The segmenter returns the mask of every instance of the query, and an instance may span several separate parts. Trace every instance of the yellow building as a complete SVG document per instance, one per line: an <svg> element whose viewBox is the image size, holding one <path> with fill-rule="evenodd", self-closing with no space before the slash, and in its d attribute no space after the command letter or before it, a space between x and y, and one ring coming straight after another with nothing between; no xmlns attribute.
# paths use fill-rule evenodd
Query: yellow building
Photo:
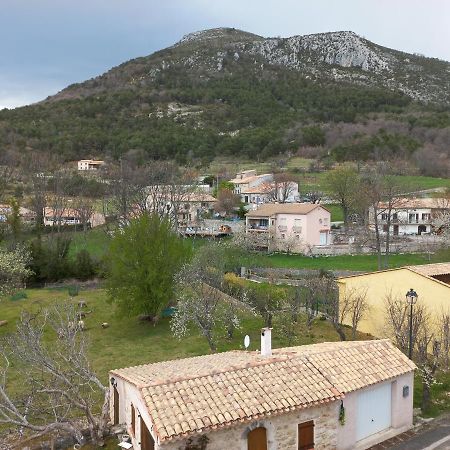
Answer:
<svg viewBox="0 0 450 450"><path fill-rule="evenodd" d="M385 337L385 300L388 295L404 300L406 306L406 292L412 288L418 293L418 303L424 304L431 315L437 318L444 312L450 312L450 262L442 263L421 265L417 266L407 266L400 268L356 275L338 278L340 301L352 292L359 293L365 293L370 308L358 325L358 330L379 337ZM350 318L345 318L344 324L351 325Z"/></svg>

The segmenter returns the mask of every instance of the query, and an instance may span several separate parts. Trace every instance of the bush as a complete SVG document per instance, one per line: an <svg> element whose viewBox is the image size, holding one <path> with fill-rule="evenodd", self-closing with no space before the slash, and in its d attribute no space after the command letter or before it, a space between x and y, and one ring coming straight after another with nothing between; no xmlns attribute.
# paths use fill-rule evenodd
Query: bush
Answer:
<svg viewBox="0 0 450 450"><path fill-rule="evenodd" d="M81 280L85 280L91 278L95 276L97 272L97 268L95 263L90 254L87 250L84 249L79 251L76 255L75 262L74 273L76 277Z"/></svg>
<svg viewBox="0 0 450 450"><path fill-rule="evenodd" d="M16 293L12 295L11 294L10 300L15 301L19 300L26 299L28 298L27 294L25 291L21 291Z"/></svg>
<svg viewBox="0 0 450 450"><path fill-rule="evenodd" d="M72 297L78 296L79 292L79 287L74 285L75 286L69 286L68 289L68 294L71 298Z"/></svg>

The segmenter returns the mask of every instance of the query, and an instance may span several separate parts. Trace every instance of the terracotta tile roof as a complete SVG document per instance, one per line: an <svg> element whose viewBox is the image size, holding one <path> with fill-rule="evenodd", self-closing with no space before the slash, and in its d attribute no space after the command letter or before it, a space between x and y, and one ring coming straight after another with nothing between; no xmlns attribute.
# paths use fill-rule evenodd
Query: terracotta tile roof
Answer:
<svg viewBox="0 0 450 450"><path fill-rule="evenodd" d="M425 276L433 276L450 274L450 262L442 262L444 263L439 263L420 265L410 266L406 266L408 269Z"/></svg>
<svg viewBox="0 0 450 450"><path fill-rule="evenodd" d="M302 215L307 214L319 207L326 209L322 205L318 204L304 203L294 203L274 204L263 204L257 208L257 209L246 214L247 217L268 217L272 216L276 214L297 214Z"/></svg>
<svg viewBox="0 0 450 450"><path fill-rule="evenodd" d="M393 208L394 210L405 209L430 208L433 209L446 209L450 208L450 201L445 198L425 197L427 198L400 198L396 200ZM388 203L380 203L379 207L384 208L388 207Z"/></svg>
<svg viewBox="0 0 450 450"><path fill-rule="evenodd" d="M406 357L387 340L331 343L296 347L274 350L272 357L264 358L257 352L236 351L115 370L110 374L131 382L139 388L147 406L155 432L160 441L167 441L197 433L213 428L230 426L234 424L334 401L343 397L345 393L412 371L416 367Z"/></svg>

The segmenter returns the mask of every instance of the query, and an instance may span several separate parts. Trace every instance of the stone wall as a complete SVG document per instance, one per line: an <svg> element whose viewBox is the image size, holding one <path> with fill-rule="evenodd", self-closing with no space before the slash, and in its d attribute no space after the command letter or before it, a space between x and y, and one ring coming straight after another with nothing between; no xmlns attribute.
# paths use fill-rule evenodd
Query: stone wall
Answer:
<svg viewBox="0 0 450 450"><path fill-rule="evenodd" d="M247 435L253 429L259 427L265 427L267 431L268 450L297 450L297 436L298 424L312 420L314 420L315 428L315 448L327 450L335 449L337 445L337 435L339 402L332 402L319 407L305 409L285 414L274 416L269 419L261 420L207 433L209 440L207 446L207 450L222 450L226 449L241 450L247 450ZM162 444L159 448L162 450L185 450L185 441L178 441L166 444Z"/></svg>

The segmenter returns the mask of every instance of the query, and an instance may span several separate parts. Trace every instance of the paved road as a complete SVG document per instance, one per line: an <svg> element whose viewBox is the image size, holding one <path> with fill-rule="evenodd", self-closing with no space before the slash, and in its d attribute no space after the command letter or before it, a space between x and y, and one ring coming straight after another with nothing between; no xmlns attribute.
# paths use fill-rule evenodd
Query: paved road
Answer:
<svg viewBox="0 0 450 450"><path fill-rule="evenodd" d="M438 428L429 430L418 434L412 437L408 440L388 448L392 450L446 450L450 449L450 424L447 426L439 426Z"/></svg>

